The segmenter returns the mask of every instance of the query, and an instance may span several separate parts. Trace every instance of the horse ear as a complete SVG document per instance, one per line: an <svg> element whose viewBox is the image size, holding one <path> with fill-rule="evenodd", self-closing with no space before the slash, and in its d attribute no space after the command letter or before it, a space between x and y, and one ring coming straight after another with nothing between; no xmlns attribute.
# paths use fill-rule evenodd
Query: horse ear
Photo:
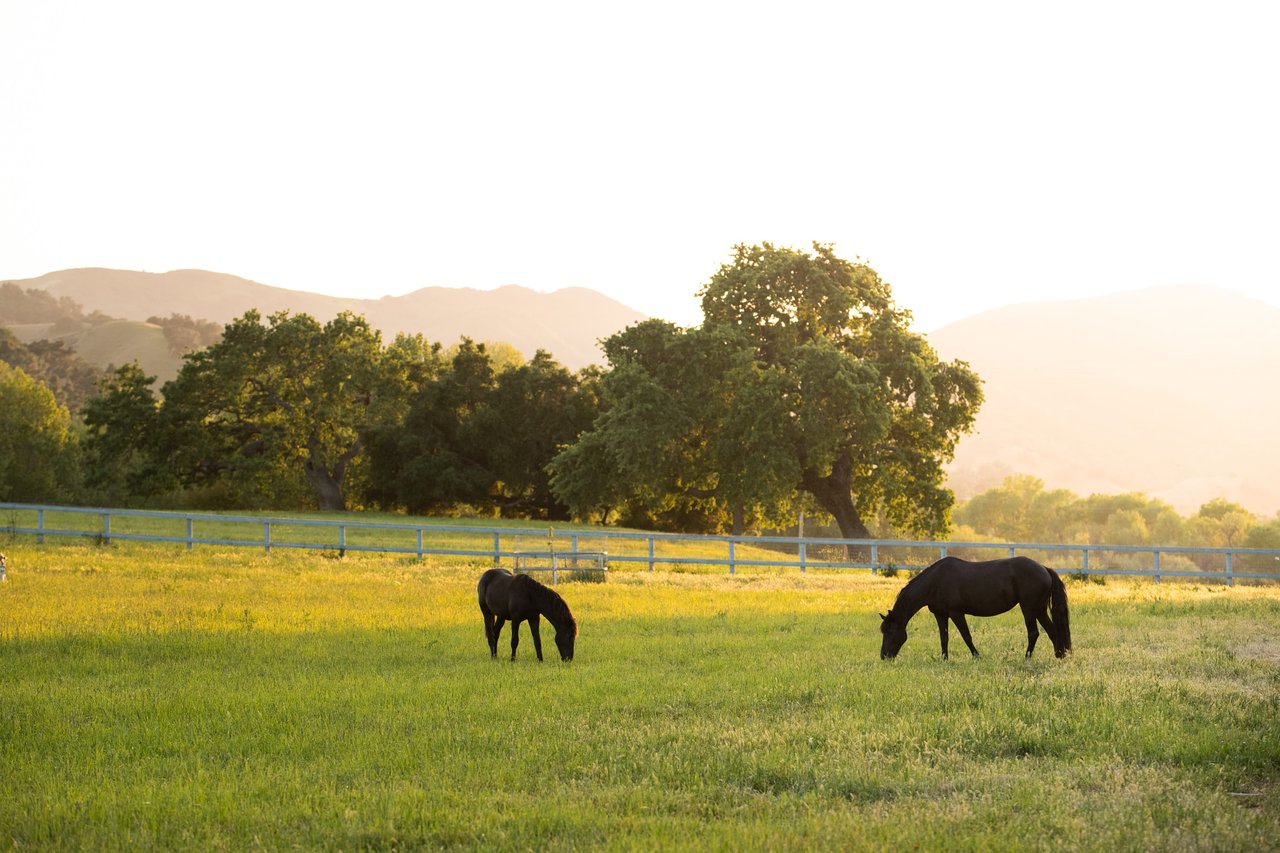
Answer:
<svg viewBox="0 0 1280 853"><path fill-rule="evenodd" d="M881 617L882 621L887 619L887 614L880 614L880 619Z"/></svg>

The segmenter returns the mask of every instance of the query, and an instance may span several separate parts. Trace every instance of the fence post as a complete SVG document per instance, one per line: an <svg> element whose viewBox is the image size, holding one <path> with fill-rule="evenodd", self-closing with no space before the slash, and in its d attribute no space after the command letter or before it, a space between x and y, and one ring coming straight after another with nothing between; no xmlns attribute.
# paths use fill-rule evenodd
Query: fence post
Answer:
<svg viewBox="0 0 1280 853"><path fill-rule="evenodd" d="M420 562L423 558L423 532L422 528L417 528L417 557Z"/></svg>
<svg viewBox="0 0 1280 853"><path fill-rule="evenodd" d="M729 572L731 575L735 574L735 542L731 538L729 541Z"/></svg>
<svg viewBox="0 0 1280 853"><path fill-rule="evenodd" d="M1086 547L1082 549L1082 559L1081 574L1087 575L1089 571L1089 549Z"/></svg>
<svg viewBox="0 0 1280 853"><path fill-rule="evenodd" d="M948 548L944 545L940 547L939 552L940 555L939 558L940 559L946 558L948 554Z"/></svg>
<svg viewBox="0 0 1280 853"><path fill-rule="evenodd" d="M500 566L500 533L496 532L493 535L493 563L494 567Z"/></svg>
<svg viewBox="0 0 1280 853"><path fill-rule="evenodd" d="M1226 580L1228 587L1233 586L1233 555L1229 550L1225 555L1225 564Z"/></svg>
<svg viewBox="0 0 1280 853"><path fill-rule="evenodd" d="M270 528L271 528L270 521L264 521L264 551L269 554L271 549Z"/></svg>
<svg viewBox="0 0 1280 853"><path fill-rule="evenodd" d="M1016 556L1016 550L1014 546L1010 546L1008 550L1008 555L1010 559Z"/></svg>
<svg viewBox="0 0 1280 853"><path fill-rule="evenodd" d="M871 573L874 575L878 574L877 568L878 562L878 545L873 543L871 546Z"/></svg>
<svg viewBox="0 0 1280 853"><path fill-rule="evenodd" d="M799 565L801 573L805 573L806 569L806 543L802 540L799 544Z"/></svg>
<svg viewBox="0 0 1280 853"><path fill-rule="evenodd" d="M187 539L186 544L188 552L193 549L193 542L194 538L193 533L193 518L189 516L186 519L186 527Z"/></svg>
<svg viewBox="0 0 1280 853"><path fill-rule="evenodd" d="M654 538L651 533L648 537L648 568L650 572L654 571Z"/></svg>
<svg viewBox="0 0 1280 853"><path fill-rule="evenodd" d="M111 518L110 513L103 512L103 543L109 545L110 543L110 534L111 530L110 521Z"/></svg>
<svg viewBox="0 0 1280 853"><path fill-rule="evenodd" d="M44 538L44 509L37 510L37 544L43 544Z"/></svg>
<svg viewBox="0 0 1280 853"><path fill-rule="evenodd" d="M1158 584L1161 578L1161 555L1159 550L1154 550L1154 582Z"/></svg>
<svg viewBox="0 0 1280 853"><path fill-rule="evenodd" d="M339 525L339 557L345 557L345 537L346 525Z"/></svg>

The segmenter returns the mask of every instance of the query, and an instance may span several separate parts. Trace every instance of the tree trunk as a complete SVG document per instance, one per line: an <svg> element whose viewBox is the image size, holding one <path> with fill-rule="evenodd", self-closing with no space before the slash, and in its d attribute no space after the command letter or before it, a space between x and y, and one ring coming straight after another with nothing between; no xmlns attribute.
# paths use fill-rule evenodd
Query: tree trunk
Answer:
<svg viewBox="0 0 1280 853"><path fill-rule="evenodd" d="M340 455L331 472L325 464L322 449L318 440L313 438L308 444L308 457L304 462L304 469L308 479L316 495L319 509L323 511L346 511L343 487L348 464L360 451L362 445L359 439Z"/></svg>
<svg viewBox="0 0 1280 853"><path fill-rule="evenodd" d="M737 536L743 535L745 527L745 511L741 502L734 502L732 509L732 535Z"/></svg>
<svg viewBox="0 0 1280 853"><path fill-rule="evenodd" d="M871 534L854 506L852 499L852 462L849 454L842 454L833 465L830 474L821 477L814 468L804 471L801 487L812 494L823 508L832 515L839 527L843 539L871 539ZM849 544L846 548L847 557L851 560L866 559L868 555L865 547Z"/></svg>

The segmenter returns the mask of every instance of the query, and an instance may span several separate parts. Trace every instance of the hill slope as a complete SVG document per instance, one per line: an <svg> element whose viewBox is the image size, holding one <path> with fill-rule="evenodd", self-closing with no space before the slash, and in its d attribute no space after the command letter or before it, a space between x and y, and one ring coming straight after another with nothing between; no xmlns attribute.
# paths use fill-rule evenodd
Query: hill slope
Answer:
<svg viewBox="0 0 1280 853"><path fill-rule="evenodd" d="M68 297L90 311L133 320L178 314L225 323L255 308L265 316L281 310L309 314L324 323L343 310L363 315L389 342L398 332L423 333L429 340L452 344L464 335L479 341L507 341L529 357L539 348L548 350L561 363L573 369L603 360L596 341L645 318L642 314L587 288L568 288L545 294L512 285L491 291L457 288L428 287L403 296L374 299L340 298L268 286L230 275L198 270L183 270L161 273L90 268L59 271L14 283L24 288L40 288L57 297Z"/></svg>
<svg viewBox="0 0 1280 853"><path fill-rule="evenodd" d="M1280 369L1280 308L1225 290L1191 285L1160 287L1077 301L1017 305L978 314L927 335L943 359L966 359L983 378L986 401L977 419L977 433L962 440L949 471L951 484L962 498L999 483L1010 472L1039 476L1051 488L1066 488L1081 494L1140 491L1169 502L1184 514L1217 496L1240 502L1253 511L1268 516L1280 509L1280 458L1273 435L1280 417L1280 398L1272 388Z"/></svg>

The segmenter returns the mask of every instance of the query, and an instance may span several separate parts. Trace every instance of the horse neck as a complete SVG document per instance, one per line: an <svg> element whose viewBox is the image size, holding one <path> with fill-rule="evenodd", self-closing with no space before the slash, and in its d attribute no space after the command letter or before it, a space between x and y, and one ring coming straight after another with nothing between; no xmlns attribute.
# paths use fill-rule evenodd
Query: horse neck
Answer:
<svg viewBox="0 0 1280 853"><path fill-rule="evenodd" d="M893 607L893 612L900 615L904 625L908 621L921 609L925 606L935 579L932 572L926 571L909 581L900 592Z"/></svg>

